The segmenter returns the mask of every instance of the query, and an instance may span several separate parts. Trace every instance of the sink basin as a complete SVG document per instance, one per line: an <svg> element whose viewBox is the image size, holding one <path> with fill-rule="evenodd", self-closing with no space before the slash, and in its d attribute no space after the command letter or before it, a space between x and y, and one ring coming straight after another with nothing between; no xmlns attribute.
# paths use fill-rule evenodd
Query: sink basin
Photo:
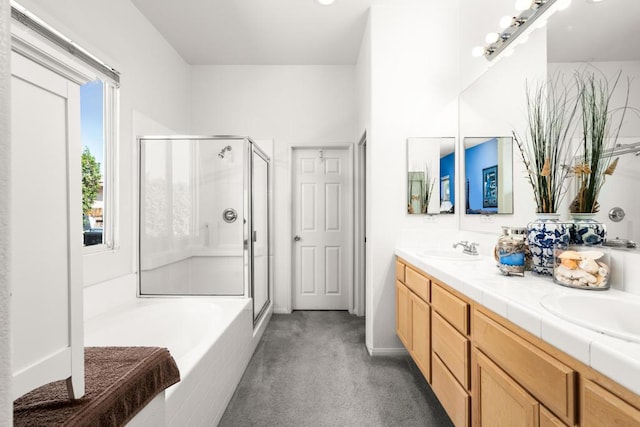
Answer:
<svg viewBox="0 0 640 427"><path fill-rule="evenodd" d="M481 259L481 257L477 255L472 255L464 254L463 252L446 249L426 249L419 252L418 251L418 255L423 257L442 260L457 261L476 261Z"/></svg>
<svg viewBox="0 0 640 427"><path fill-rule="evenodd" d="M566 320L607 335L631 341L640 343L640 323L638 319L640 315L640 298L633 298L622 293L612 296L608 295L578 294L571 293L565 294L561 293L547 294L541 299L541 303L544 308L554 314Z"/></svg>

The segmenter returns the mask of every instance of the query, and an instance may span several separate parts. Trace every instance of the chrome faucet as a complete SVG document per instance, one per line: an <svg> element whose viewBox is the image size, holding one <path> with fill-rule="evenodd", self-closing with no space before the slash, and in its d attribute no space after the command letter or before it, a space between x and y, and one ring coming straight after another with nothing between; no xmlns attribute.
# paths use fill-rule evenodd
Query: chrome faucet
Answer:
<svg viewBox="0 0 640 427"><path fill-rule="evenodd" d="M454 250L456 247L461 246L463 247L463 253L470 255L479 255L478 251L477 250L478 243L470 243L467 241L461 241L454 244L453 245Z"/></svg>

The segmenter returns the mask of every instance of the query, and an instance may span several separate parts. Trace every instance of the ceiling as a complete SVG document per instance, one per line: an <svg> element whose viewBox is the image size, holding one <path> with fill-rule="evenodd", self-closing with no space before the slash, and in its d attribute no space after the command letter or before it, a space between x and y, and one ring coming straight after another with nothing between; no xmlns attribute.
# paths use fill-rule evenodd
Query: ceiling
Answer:
<svg viewBox="0 0 640 427"><path fill-rule="evenodd" d="M131 0L135 5L188 63L195 65L211 64L256 65L328 65L355 64L366 24L368 7L374 3L383 3L385 0L337 0L332 6L322 6L313 0Z"/></svg>
<svg viewBox="0 0 640 427"><path fill-rule="evenodd" d="M424 4L430 0L337 0L332 6L322 6L313 0L131 0L135 5L189 64L199 65L352 65L356 63L369 8L373 4ZM552 16L549 23L549 61L556 62L632 60L640 60L640 0L607 0L597 3L587 0L573 0L571 7Z"/></svg>
<svg viewBox="0 0 640 427"><path fill-rule="evenodd" d="M550 19L548 26L548 62L616 61L625 61L640 60L640 0L607 0L595 3L588 0L573 0L571 5L567 10L555 13Z"/></svg>

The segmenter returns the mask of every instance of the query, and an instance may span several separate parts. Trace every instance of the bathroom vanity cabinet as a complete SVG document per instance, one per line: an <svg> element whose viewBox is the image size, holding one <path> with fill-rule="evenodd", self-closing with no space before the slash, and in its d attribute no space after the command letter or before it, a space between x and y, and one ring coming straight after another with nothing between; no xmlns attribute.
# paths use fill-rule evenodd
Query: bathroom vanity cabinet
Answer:
<svg viewBox="0 0 640 427"><path fill-rule="evenodd" d="M453 422L457 426L473 427L502 425L537 426L640 426L640 397L576 359L552 346L401 258L396 261L396 327L398 335L427 380Z"/></svg>

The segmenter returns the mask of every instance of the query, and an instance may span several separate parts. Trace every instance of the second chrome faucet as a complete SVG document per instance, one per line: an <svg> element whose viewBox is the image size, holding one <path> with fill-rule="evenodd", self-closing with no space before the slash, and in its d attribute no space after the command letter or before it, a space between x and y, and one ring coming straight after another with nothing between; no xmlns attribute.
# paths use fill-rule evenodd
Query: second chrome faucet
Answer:
<svg viewBox="0 0 640 427"><path fill-rule="evenodd" d="M463 248L463 253L471 255L479 255L477 248L477 246L480 244L476 243L470 243L467 241L459 241L461 242L454 243L453 246L454 249L458 247L458 246L462 246Z"/></svg>

